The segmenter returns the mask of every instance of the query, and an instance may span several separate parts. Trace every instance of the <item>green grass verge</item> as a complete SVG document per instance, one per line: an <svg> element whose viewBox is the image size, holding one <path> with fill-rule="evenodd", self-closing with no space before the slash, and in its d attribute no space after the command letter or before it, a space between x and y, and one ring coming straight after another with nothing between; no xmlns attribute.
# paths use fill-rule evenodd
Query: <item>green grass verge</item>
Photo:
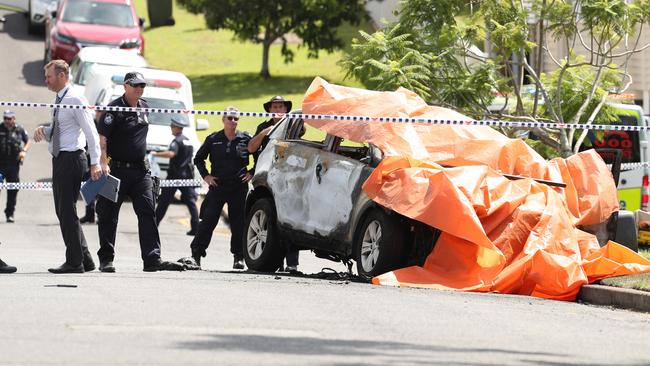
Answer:
<svg viewBox="0 0 650 366"><path fill-rule="evenodd" d="M257 76L261 68L262 45L234 40L232 32L208 30L203 15L195 15L178 6L174 1L173 15L177 25L170 27L149 28L145 22L145 56L149 63L157 67L182 72L192 81L195 109L219 110L232 105L244 111L263 111L262 104L275 95L281 95L294 102L294 109L300 108L304 93L314 77L319 76L333 83L354 86L360 85L352 80L344 80L344 74L337 64L343 53L339 51L330 54L321 51L319 59L309 59L305 49L299 49L297 44L289 46L295 52L294 63L284 64L279 45L271 46L269 67L272 77L269 81ZM339 33L348 45L349 40L358 35L357 27L372 32L370 23L365 23L358 27L346 25L339 28ZM252 133L263 119L245 118L240 120L239 128ZM208 133L223 128L219 117L209 117L210 131L199 133L199 138L203 139ZM148 18L146 0L135 0L138 15Z"/></svg>
<svg viewBox="0 0 650 366"><path fill-rule="evenodd" d="M600 281L600 284L605 285L623 288L633 289L645 291L650 291L650 273L643 273L643 274L615 277L604 279Z"/></svg>
<svg viewBox="0 0 650 366"><path fill-rule="evenodd" d="M650 273L643 273L643 274L615 277L604 279L599 282L603 285L607 285L611 286L631 289L635 289L645 291L650 291ZM650 247L647 246L639 248L639 254L650 260Z"/></svg>

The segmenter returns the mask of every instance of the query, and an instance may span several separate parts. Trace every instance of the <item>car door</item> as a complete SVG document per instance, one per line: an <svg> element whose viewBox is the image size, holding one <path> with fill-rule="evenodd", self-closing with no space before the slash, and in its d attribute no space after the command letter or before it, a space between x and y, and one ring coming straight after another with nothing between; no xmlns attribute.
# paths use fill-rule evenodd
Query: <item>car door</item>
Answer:
<svg viewBox="0 0 650 366"><path fill-rule="evenodd" d="M6 6L19 9L25 11L29 10L28 9L28 0L0 0L0 6Z"/></svg>
<svg viewBox="0 0 650 366"><path fill-rule="evenodd" d="M309 216L309 208L307 200L307 192L310 187L312 175L319 160L320 151L326 147L325 141L327 136L324 132L316 130L306 136L302 119L288 119L283 122L270 137L277 140L267 146L258 159L258 170L267 172L266 182L273 192L276 207L278 224L301 234L312 234L311 225L305 218ZM283 136L276 136L281 132Z"/></svg>
<svg viewBox="0 0 650 366"><path fill-rule="evenodd" d="M351 219L355 201L360 192L360 179L365 165L356 160L325 150L320 150L315 157L306 192L306 204L309 219L304 221L310 231L321 237L329 238L328 242L333 244L344 241L351 224Z"/></svg>

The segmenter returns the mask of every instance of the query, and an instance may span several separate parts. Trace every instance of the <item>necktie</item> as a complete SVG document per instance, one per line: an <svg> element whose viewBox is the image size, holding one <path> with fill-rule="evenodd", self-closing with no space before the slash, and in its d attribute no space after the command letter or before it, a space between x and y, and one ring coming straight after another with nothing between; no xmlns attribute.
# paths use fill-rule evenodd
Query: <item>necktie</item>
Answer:
<svg viewBox="0 0 650 366"><path fill-rule="evenodd" d="M58 108L55 108L54 112L52 129L51 133L52 149L52 156L57 157L60 151L60 127L58 121ZM60 104L63 98L57 94L55 104Z"/></svg>

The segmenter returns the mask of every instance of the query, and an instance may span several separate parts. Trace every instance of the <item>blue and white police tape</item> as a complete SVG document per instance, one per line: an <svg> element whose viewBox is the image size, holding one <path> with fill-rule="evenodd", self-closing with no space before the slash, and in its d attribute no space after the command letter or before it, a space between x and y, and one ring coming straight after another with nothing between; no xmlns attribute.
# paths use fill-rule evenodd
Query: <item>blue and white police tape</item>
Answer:
<svg viewBox="0 0 650 366"><path fill-rule="evenodd" d="M9 182L7 183L0 183L0 190L22 190L45 191L52 191L52 182L27 182L13 183ZM203 184L201 180L193 179L171 179L169 180L161 180L161 187L199 187Z"/></svg>
<svg viewBox="0 0 650 366"><path fill-rule="evenodd" d="M650 131L650 126L610 125L595 125L543 122L521 121L481 120L465 120L405 117L381 117L315 114L291 113L290 115L296 118L315 120L335 120L346 121L404 123L418 123L440 125L490 126L505 127L532 128L573 129L584 129L604 131ZM122 107L114 106L98 106L24 102L0 101L0 106L35 108L80 109L85 109L96 111L166 113L201 115L227 116L234 115L242 117L259 117L263 118L276 117L284 117L285 113L249 112L236 112L216 110L202 110L155 108Z"/></svg>

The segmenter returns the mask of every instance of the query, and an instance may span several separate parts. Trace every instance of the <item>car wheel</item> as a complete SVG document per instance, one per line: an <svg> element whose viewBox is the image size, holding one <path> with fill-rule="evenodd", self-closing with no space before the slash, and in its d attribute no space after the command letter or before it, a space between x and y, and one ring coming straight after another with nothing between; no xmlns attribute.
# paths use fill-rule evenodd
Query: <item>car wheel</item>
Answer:
<svg viewBox="0 0 650 366"><path fill-rule="evenodd" d="M31 20L32 19L28 20L28 34L35 35L39 33L40 29L39 25L38 24L31 21Z"/></svg>
<svg viewBox="0 0 650 366"><path fill-rule="evenodd" d="M37 24L32 21L33 17L31 6L31 1L29 1L28 10L25 14L28 19L28 33L33 35L37 33L38 29Z"/></svg>
<svg viewBox="0 0 650 366"><path fill-rule="evenodd" d="M357 263L357 270L360 277L368 280L376 276L394 269L400 268L404 263L402 254L404 249L403 242L404 234L401 226L398 220L394 217L390 216L382 210L377 209L373 209L365 218L356 235L355 254L355 259Z"/></svg>
<svg viewBox="0 0 650 366"><path fill-rule="evenodd" d="M247 267L255 271L268 272L274 272L281 266L285 252L285 250L279 240L277 233L277 218L275 209L273 204L269 199L263 198L255 202L252 207L247 216L245 227L244 248L244 255Z"/></svg>
<svg viewBox="0 0 650 366"><path fill-rule="evenodd" d="M49 48L45 48L44 55L43 60L44 58L44 64L47 64L52 60L51 55Z"/></svg>

